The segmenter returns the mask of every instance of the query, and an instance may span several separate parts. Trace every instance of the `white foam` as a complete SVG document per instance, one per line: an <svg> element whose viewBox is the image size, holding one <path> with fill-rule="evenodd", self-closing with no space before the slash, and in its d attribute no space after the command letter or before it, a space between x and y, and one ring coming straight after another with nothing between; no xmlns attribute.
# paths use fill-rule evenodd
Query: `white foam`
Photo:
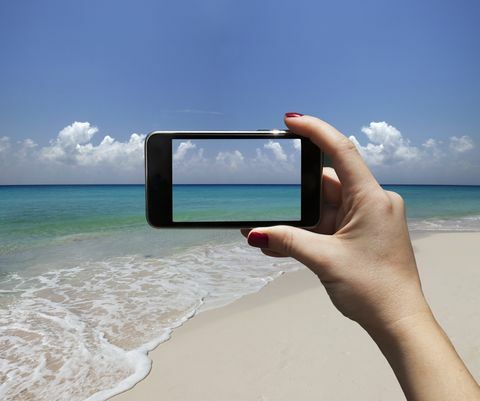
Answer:
<svg viewBox="0 0 480 401"><path fill-rule="evenodd" d="M222 306L246 294L257 291L284 271L297 269L299 265L292 261L265 258L263 254L240 243L218 245L210 244L195 247L176 255L160 259L136 255L86 262L72 268L51 270L38 274L12 273L0 282L0 373L0 396L1 400L101 401L130 388L147 375L151 367L148 352L169 338L174 330L199 311Z"/></svg>
<svg viewBox="0 0 480 401"><path fill-rule="evenodd" d="M444 218L413 219L409 219L408 222L409 229L412 231L435 231L439 232L446 231L469 232L476 232L480 231L480 216L476 215L469 216Z"/></svg>

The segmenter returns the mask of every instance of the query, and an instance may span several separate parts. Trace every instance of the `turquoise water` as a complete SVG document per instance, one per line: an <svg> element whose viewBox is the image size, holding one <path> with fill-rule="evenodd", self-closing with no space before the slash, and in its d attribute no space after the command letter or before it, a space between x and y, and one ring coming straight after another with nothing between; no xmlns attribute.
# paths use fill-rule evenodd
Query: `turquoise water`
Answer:
<svg viewBox="0 0 480 401"><path fill-rule="evenodd" d="M282 272L296 269L300 266L292 260L266 258L258 250L248 247L237 230L155 230L147 225L144 215L144 187L140 185L126 186L34 186L0 187L0 356L0 400L24 400L27 390L29 399L53 401L79 400L101 401L132 386L148 373L150 366L147 351L167 339L175 328L198 311L220 306L259 289ZM409 225L412 231L480 231L480 187L444 186L389 186L385 188L399 192L405 198ZM214 201L216 214L233 218L237 209L261 219L279 213L294 216L297 210L298 188L268 188L266 193L253 195L253 187L227 189L229 201L219 203L211 188L200 194L197 189L185 188L176 193L178 204L192 212L187 218L210 218ZM254 200L245 205L245 191ZM273 191L280 191L282 198L276 200Z"/></svg>
<svg viewBox="0 0 480 401"><path fill-rule="evenodd" d="M47 249L59 244L63 246L82 240L84 246L89 239L95 239L101 245L106 245L110 239L120 237L128 239L120 251L122 255L146 248L151 241L159 241L157 246L162 252L170 248L185 247L207 240L224 237L235 238L236 232L204 230L200 231L188 230L171 231L166 235L161 231L153 230L145 224L144 197L144 185L106 186L0 186L0 271L10 270L8 265L33 249ZM202 190L195 186L181 186L175 188L175 219L181 220L192 218L203 220L215 219L219 216L235 219L237 209L251 216L252 220L285 216L296 219L299 211L298 186L265 186L265 193L252 186L206 186ZM477 230L480 225L480 186L386 186L385 188L400 193L405 199L411 228L416 230L433 229ZM215 191L228 192L228 196L218 195ZM276 193L282 193L276 201ZM245 196L252 201L244 202ZM91 248L97 248L94 241Z"/></svg>
<svg viewBox="0 0 480 401"><path fill-rule="evenodd" d="M154 236L155 231L146 226L144 206L144 185L111 186L0 186L0 256L33 246L50 245L52 240L78 235L99 234L107 235L122 232L147 232ZM228 186L228 204L220 204L217 200L225 198L216 196L214 185L200 191L194 186L182 186L175 189L174 199L179 209L186 208L197 214L197 210L206 209L209 215L215 205L214 212L227 215L238 208L254 216L270 216L274 213L296 216L299 199L297 186L265 186L267 192L254 195L255 189L250 186ZM412 220L445 220L463 218L475 218L480 216L480 186L385 186L386 189L398 192L404 197L407 208L407 216ZM252 202L246 203L242 200L245 193L240 196L240 202L235 199L236 192L245 192ZM274 200L276 192L281 192L281 201Z"/></svg>
<svg viewBox="0 0 480 401"><path fill-rule="evenodd" d="M143 186L20 186L16 187L0 187L0 255L34 245L49 244L52 240L71 235L95 233L105 233L113 231L141 229L145 224L143 217Z"/></svg>
<svg viewBox="0 0 480 401"><path fill-rule="evenodd" d="M301 219L301 185L173 185L173 218L174 222L237 221L286 220L293 221Z"/></svg>
<svg viewBox="0 0 480 401"><path fill-rule="evenodd" d="M437 218L444 219L480 215L480 186L440 186L394 185L387 185L383 188L399 193L404 198L407 208L407 216L412 219L419 218Z"/></svg>
<svg viewBox="0 0 480 401"><path fill-rule="evenodd" d="M411 231L480 231L480 186L435 186L389 185L384 187L385 189L397 192L404 198L407 210L407 217L409 221L409 227Z"/></svg>

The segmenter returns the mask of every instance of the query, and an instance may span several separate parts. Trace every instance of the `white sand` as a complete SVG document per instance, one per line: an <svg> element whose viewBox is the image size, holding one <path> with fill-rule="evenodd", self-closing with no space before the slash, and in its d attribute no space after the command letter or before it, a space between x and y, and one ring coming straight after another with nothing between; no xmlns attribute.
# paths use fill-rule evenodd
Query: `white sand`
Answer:
<svg viewBox="0 0 480 401"><path fill-rule="evenodd" d="M336 311L317 278L306 269L282 276L258 293L246 297L224 308L201 313L174 332L173 338L152 352L153 366L150 375L131 390L112 398L116 401L183 400L209 401L326 400L330 401L351 400L405 400L390 368L376 346L359 326ZM425 293L437 317L475 377L480 378L480 233L433 234L413 241Z"/></svg>

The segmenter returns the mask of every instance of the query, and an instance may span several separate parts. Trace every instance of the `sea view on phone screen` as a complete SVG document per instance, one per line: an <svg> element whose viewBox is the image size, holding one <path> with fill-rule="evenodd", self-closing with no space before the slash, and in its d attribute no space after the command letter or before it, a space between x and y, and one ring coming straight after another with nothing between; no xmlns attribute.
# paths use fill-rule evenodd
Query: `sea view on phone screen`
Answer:
<svg viewBox="0 0 480 401"><path fill-rule="evenodd" d="M280 138L276 139L172 139L173 222L253 221L301 221L301 139Z"/></svg>

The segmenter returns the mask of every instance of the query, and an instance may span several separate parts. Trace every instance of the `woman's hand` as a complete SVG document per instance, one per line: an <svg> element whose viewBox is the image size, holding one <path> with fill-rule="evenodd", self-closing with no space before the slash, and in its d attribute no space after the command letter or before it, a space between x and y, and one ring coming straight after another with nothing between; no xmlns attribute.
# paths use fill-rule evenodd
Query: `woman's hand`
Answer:
<svg viewBox="0 0 480 401"><path fill-rule="evenodd" d="M386 328L403 319L413 316L430 314L429 308L423 296L406 222L403 200L399 195L382 189L365 164L353 143L329 124L316 118L288 113L284 121L291 131L308 138L319 147L331 158L334 169L324 168L323 187L324 204L320 224L312 231L286 226L277 226L243 231L250 245L260 247L265 254L271 256L292 256L307 266L319 277L335 306L346 316L356 321L368 331Z"/></svg>
<svg viewBox="0 0 480 401"><path fill-rule="evenodd" d="M353 143L330 125L316 118L287 112L285 122L293 132L308 138L318 146L331 158L334 169L324 169L323 192L325 204L319 225L312 231L286 226L280 226L242 230L250 245L260 247L265 254L273 257L292 256L310 268L320 279L338 310L364 327L378 345L392 367L406 396L409 401L453 401L480 400L480 388L465 366L446 335L436 321L423 295L406 222L403 200L398 194L383 190L364 163Z"/></svg>

